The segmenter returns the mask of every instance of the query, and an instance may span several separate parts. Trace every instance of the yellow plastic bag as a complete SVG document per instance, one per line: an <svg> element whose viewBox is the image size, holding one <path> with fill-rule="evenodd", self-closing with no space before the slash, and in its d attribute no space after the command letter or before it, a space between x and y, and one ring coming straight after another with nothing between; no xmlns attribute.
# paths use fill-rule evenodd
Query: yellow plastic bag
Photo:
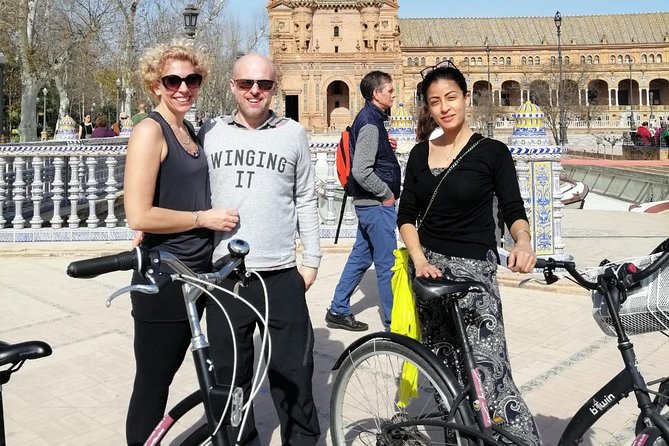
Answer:
<svg viewBox="0 0 669 446"><path fill-rule="evenodd" d="M395 263L392 268L393 274L392 280L393 304L391 318L391 332L401 334L416 340L420 340L419 320L412 291L408 268L409 256L406 248L399 248L394 251ZM417 397L417 388L418 370L412 363L404 362L402 370L397 406L403 409L409 405L411 399Z"/></svg>

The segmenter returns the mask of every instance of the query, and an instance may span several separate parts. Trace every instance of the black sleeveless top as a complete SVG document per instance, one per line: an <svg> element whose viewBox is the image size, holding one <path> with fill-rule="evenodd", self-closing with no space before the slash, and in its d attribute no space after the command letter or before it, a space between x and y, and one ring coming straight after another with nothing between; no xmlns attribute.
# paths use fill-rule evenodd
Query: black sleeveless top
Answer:
<svg viewBox="0 0 669 446"><path fill-rule="evenodd" d="M158 112L153 111L147 116L160 124L168 149L167 156L160 166L156 182L153 205L162 208L185 211L195 211L211 209L211 196L207 162L200 144L191 126L184 120L191 137L198 146L198 155L194 156L188 153L178 141L171 127ZM195 272L210 272L213 248L213 231L205 228L197 228L182 233L164 234L145 233L141 246L168 252L174 255ZM140 320L153 321L169 321L186 320L186 315L180 283L174 283L155 296L139 293L132 293L133 317ZM142 283L143 279L137 275L133 275L133 283Z"/></svg>

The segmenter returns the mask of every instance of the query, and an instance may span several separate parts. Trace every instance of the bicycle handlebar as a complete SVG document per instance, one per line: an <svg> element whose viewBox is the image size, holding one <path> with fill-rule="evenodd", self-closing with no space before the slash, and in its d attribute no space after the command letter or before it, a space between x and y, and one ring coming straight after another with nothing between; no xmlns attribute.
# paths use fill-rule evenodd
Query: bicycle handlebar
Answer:
<svg viewBox="0 0 669 446"><path fill-rule="evenodd" d="M615 274L625 288L630 288L654 273L669 262L669 250L665 250L663 254L642 270L639 270L637 266L632 263L626 262L620 265ZM597 290L599 285L595 282L587 281L576 269L575 263L571 261L563 261L551 258L547 259L537 259L535 268L544 270L544 275L547 276L551 274L554 269L565 269L576 281L582 287L589 290Z"/></svg>
<svg viewBox="0 0 669 446"><path fill-rule="evenodd" d="M233 239L228 244L229 254L218 260L214 265L214 273L195 274L178 259L169 253L137 247L130 251L117 254L76 261L69 264L67 268L67 274L74 278L93 278L99 275L117 271L134 270L143 275L149 270L149 266L153 265L157 269L160 263L167 264L177 274L196 276L210 282L215 282L219 279L226 277L236 268L241 265L250 248L247 242L237 239Z"/></svg>
<svg viewBox="0 0 669 446"><path fill-rule="evenodd" d="M117 271L124 271L133 269L142 272L144 269L143 261L148 260L149 256L148 249L137 247L132 250L114 255L110 255L73 262L68 265L67 273L70 277L77 278L93 278L99 275Z"/></svg>

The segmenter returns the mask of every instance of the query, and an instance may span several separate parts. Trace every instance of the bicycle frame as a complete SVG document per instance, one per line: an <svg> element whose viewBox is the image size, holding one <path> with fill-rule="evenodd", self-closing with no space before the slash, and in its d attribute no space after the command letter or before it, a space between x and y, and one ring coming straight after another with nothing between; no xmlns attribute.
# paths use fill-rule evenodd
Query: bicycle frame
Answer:
<svg viewBox="0 0 669 446"><path fill-rule="evenodd" d="M189 283L184 283L182 287L188 320L192 335L191 340L191 349L203 404L208 426L211 428L209 434L213 434L213 428L218 425L225 406L221 401L225 401L229 398L230 386L217 385L211 358L209 344L202 329L196 303L203 293L200 288ZM161 443L164 436L174 422L170 414L166 414L156 427L146 442L144 446L153 446ZM214 446L230 446L228 435L234 439L237 431L226 421L231 417L227 416L226 420L221 427L212 438ZM177 259L171 256L162 254L161 262L169 265L176 274L191 275L191 271ZM231 257L218 274L225 277L242 263L242 259ZM183 401L188 411L199 402L196 398L197 391ZM201 279L213 278L215 274L200 274ZM241 410L241 408L232 407L232 411Z"/></svg>
<svg viewBox="0 0 669 446"><path fill-rule="evenodd" d="M645 381L638 367L638 361L633 346L622 324L619 313L620 292L615 283L600 277L598 283L604 292L605 301L610 313L618 341L618 348L626 367L595 393L590 398L576 413L566 427L559 441L558 445L575 445L580 443L583 436L602 416L623 399L628 397L630 393L634 393L642 415L650 419L656 427L660 429L664 438L669 438L669 424L659 413L654 410Z"/></svg>

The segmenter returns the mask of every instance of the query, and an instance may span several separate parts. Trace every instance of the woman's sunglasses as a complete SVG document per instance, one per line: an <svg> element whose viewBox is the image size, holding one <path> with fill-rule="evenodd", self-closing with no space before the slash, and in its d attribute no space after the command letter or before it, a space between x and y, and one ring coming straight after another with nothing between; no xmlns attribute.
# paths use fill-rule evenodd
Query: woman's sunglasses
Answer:
<svg viewBox="0 0 669 446"><path fill-rule="evenodd" d="M437 69L448 68L452 68L457 70L457 68L454 63L449 60L445 60L433 66L427 67L420 71L420 74L422 78L424 78L431 72Z"/></svg>
<svg viewBox="0 0 669 446"><path fill-rule="evenodd" d="M263 80L241 79L235 79L234 81L238 88L245 91L252 89L254 84L257 84L259 89L263 91L268 91L272 89L275 83L273 80Z"/></svg>
<svg viewBox="0 0 669 446"><path fill-rule="evenodd" d="M193 73L183 78L177 75L168 75L161 78L161 81L164 87L169 91L178 91L184 81L188 89L193 90L200 88L203 78L201 74Z"/></svg>

